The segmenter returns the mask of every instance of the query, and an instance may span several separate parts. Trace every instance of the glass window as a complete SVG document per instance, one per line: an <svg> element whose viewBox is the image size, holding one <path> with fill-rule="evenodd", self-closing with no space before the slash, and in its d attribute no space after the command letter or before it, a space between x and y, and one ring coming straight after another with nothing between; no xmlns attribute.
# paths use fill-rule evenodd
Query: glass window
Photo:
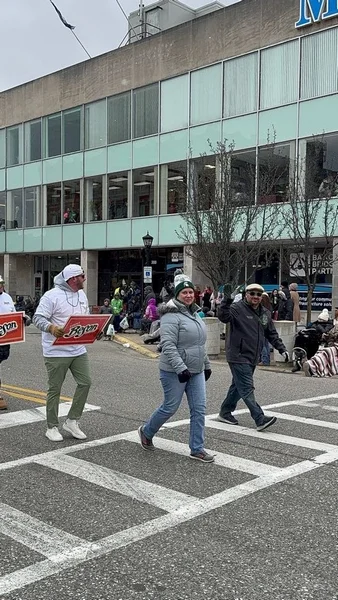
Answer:
<svg viewBox="0 0 338 600"><path fill-rule="evenodd" d="M158 131L158 115L159 93L158 83L156 83L145 87L134 90L133 95L133 137L137 138L157 133Z"/></svg>
<svg viewBox="0 0 338 600"><path fill-rule="evenodd" d="M41 190L40 186L37 186L24 189L24 195L25 217L25 227L28 228L40 226L41 202L40 204L41 194Z"/></svg>
<svg viewBox="0 0 338 600"><path fill-rule="evenodd" d="M49 116L45 119L46 150L46 157L50 157L57 156L61 154L61 112L53 115Z"/></svg>
<svg viewBox="0 0 338 600"><path fill-rule="evenodd" d="M23 198L22 189L14 190L8 191L7 196L7 228L12 229L23 228Z"/></svg>
<svg viewBox="0 0 338 600"><path fill-rule="evenodd" d="M257 109L257 88L258 66L258 52L224 62L224 117L231 117L256 111Z"/></svg>
<svg viewBox="0 0 338 600"><path fill-rule="evenodd" d="M7 166L19 165L22 161L22 126L18 125L7 129Z"/></svg>
<svg viewBox="0 0 338 600"><path fill-rule="evenodd" d="M231 193L234 204L241 206L255 204L255 189L256 167L256 150L249 150L249 151L233 154L231 157Z"/></svg>
<svg viewBox="0 0 338 600"><path fill-rule="evenodd" d="M25 162L29 162L33 161L40 160L42 156L42 134L41 119L25 123Z"/></svg>
<svg viewBox="0 0 338 600"><path fill-rule="evenodd" d="M77 108L63 112L63 143L64 147L63 150L65 154L69 153L76 152L82 149L81 138L81 125L82 121L81 114L81 108Z"/></svg>
<svg viewBox="0 0 338 600"><path fill-rule="evenodd" d="M183 212L186 210L187 200L187 160L165 165L161 165L161 212L171 214ZM163 200L165 200L165 204L162 204Z"/></svg>
<svg viewBox="0 0 338 600"><path fill-rule="evenodd" d="M322 138L309 140L306 143L306 159L305 163L306 167L305 178L305 193L308 198L316 198L321 197L323 198L338 197L338 135L334 135L322 136Z"/></svg>
<svg viewBox="0 0 338 600"><path fill-rule="evenodd" d="M87 149L105 146L107 137L106 132L106 98L104 100L85 106L85 148Z"/></svg>
<svg viewBox="0 0 338 600"><path fill-rule="evenodd" d="M133 216L137 217L153 215L154 213L155 201L157 198L157 174L158 170L157 167L150 167L133 171Z"/></svg>
<svg viewBox="0 0 338 600"><path fill-rule="evenodd" d="M290 171L291 164L290 160L291 156L291 148L290 144L279 146L273 146L259 149L258 156L258 203L262 204L284 202L289 201L289 193L291 170Z"/></svg>
<svg viewBox="0 0 338 600"><path fill-rule="evenodd" d="M197 159L190 161L190 190L189 195L191 200L198 204L198 210L209 210L215 201L216 187L216 158L215 154L210 156L202 156Z"/></svg>
<svg viewBox="0 0 338 600"><path fill-rule="evenodd" d="M65 224L72 223L76 223L80 222L80 181L79 180L75 181L70 181L64 182L63 187L63 207L64 205L63 222Z"/></svg>
<svg viewBox="0 0 338 600"><path fill-rule="evenodd" d="M0 231L5 229L6 225L6 200L7 194L4 190L3 192L0 192Z"/></svg>
<svg viewBox="0 0 338 600"><path fill-rule="evenodd" d="M222 115L222 65L218 64L191 73L191 110L190 121L192 125L199 124L220 119Z"/></svg>
<svg viewBox="0 0 338 600"><path fill-rule="evenodd" d="M299 88L299 44L298 40L280 45L261 51L261 87L260 108L264 109L282 105L293 102L298 100Z"/></svg>
<svg viewBox="0 0 338 600"><path fill-rule="evenodd" d="M103 191L102 176L96 176L98 177L90 178L85 180L85 222L98 221L102 221Z"/></svg>
<svg viewBox="0 0 338 600"><path fill-rule="evenodd" d="M127 92L113 97L108 99L108 145L131 139L131 92Z"/></svg>
<svg viewBox="0 0 338 600"><path fill-rule="evenodd" d="M108 220L126 218L128 215L128 172L124 172L120 173L115 173L108 176Z"/></svg>
<svg viewBox="0 0 338 600"><path fill-rule="evenodd" d="M188 126L188 104L189 82L189 75L185 75L174 78L161 82L161 132L172 131L178 129L183 128Z"/></svg>
<svg viewBox="0 0 338 600"><path fill-rule="evenodd" d="M6 130L1 128L0 133L0 168L2 168L6 166Z"/></svg>
<svg viewBox="0 0 338 600"><path fill-rule="evenodd" d="M46 207L47 217L47 225L61 225L61 210L62 192L62 188L61 183L55 183L47 186L47 203Z"/></svg>
<svg viewBox="0 0 338 600"><path fill-rule="evenodd" d="M337 91L337 65L338 43L338 29L334 28L326 31L302 38L301 54L302 58L301 65L301 99L309 98L331 93Z"/></svg>

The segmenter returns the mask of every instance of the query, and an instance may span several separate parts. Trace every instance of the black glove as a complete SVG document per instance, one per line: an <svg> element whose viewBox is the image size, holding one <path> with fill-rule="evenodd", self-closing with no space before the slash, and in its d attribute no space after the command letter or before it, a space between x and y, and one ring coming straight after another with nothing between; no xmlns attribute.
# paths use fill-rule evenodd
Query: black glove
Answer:
<svg viewBox="0 0 338 600"><path fill-rule="evenodd" d="M205 381L209 381L207 380L211 377L212 371L211 369L205 369L204 371Z"/></svg>
<svg viewBox="0 0 338 600"><path fill-rule="evenodd" d="M285 352L282 352L281 354L284 358L286 363L288 363L290 360L289 354L286 350Z"/></svg>
<svg viewBox="0 0 338 600"><path fill-rule="evenodd" d="M184 383L188 382L191 377L191 374L188 369L185 369L184 371L178 374L178 378L180 382L180 383Z"/></svg>

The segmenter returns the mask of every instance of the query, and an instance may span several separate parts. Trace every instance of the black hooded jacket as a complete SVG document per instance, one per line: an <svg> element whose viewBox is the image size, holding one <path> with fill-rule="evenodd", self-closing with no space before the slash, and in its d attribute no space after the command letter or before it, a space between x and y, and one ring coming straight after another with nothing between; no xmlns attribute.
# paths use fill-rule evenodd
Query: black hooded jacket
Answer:
<svg viewBox="0 0 338 600"><path fill-rule="evenodd" d="M218 317L222 323L230 323L230 333L228 338L226 354L229 363L245 363L255 366L260 362L260 358L265 338L270 342L272 346L282 354L287 351L276 330L269 311L262 306L255 310L244 300L230 304L230 299L224 299L219 308Z"/></svg>

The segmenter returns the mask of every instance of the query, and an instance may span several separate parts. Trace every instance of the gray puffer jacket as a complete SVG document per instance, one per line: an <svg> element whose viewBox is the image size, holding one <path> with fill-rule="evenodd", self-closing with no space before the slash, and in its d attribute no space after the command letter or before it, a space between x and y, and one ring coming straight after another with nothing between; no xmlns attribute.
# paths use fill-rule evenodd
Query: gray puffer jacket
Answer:
<svg viewBox="0 0 338 600"><path fill-rule="evenodd" d="M206 369L210 369L210 363L205 350L206 334L206 329L202 319L197 313L199 308L196 304L189 310L186 306L175 299L172 299L166 304L159 306L161 341L161 353L159 365L160 369L166 371L180 373L187 369L192 373L201 373Z"/></svg>

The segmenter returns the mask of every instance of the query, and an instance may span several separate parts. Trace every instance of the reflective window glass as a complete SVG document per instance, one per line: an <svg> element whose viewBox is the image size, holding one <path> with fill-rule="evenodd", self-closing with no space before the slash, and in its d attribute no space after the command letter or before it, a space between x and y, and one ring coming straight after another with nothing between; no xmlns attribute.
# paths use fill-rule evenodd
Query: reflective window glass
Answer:
<svg viewBox="0 0 338 600"><path fill-rule="evenodd" d="M122 94L108 98L108 144L118 143L130 139L131 135L131 96L130 91Z"/></svg>
<svg viewBox="0 0 338 600"><path fill-rule="evenodd" d="M145 87L134 90L133 95L133 137L137 138L154 134L158 132L158 116L159 94L159 87L157 83Z"/></svg>

